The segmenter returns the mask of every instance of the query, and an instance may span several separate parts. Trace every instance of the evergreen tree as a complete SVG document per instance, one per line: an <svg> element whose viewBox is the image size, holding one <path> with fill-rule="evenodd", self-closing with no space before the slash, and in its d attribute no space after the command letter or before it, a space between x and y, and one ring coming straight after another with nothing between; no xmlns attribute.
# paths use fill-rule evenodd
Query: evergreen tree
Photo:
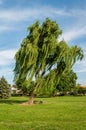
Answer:
<svg viewBox="0 0 86 130"><path fill-rule="evenodd" d="M34 24L28 28L29 32L28 36L23 40L20 48L16 54L15 57L16 63L14 71L15 75L15 81L17 86L21 88L24 87L30 88L32 93L28 103L32 104L33 102L33 98L35 94L40 92L40 90L45 88L46 91L49 88L51 88L51 90L57 86L60 80L63 73L65 73L69 72L77 60L81 60L83 57L83 53L82 49L76 46L69 47L65 41L63 40L59 42L58 39L59 35L63 34L62 33L62 32L59 28L58 24L54 21L52 21L48 18L46 18L46 19L41 26L39 23L39 21L38 21ZM33 88L31 84L30 85L33 80L34 82Z"/></svg>
<svg viewBox="0 0 86 130"><path fill-rule="evenodd" d="M11 89L10 86L4 77L2 75L2 78L0 80L0 98L9 98L11 93Z"/></svg>

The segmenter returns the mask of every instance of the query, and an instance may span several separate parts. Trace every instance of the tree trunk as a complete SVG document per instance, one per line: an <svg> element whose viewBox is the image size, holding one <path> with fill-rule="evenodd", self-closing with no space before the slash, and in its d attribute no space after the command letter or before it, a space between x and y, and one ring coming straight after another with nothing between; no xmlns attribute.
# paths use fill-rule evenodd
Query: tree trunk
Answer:
<svg viewBox="0 0 86 130"><path fill-rule="evenodd" d="M34 94L31 94L31 95L28 101L28 104L33 104L34 102Z"/></svg>

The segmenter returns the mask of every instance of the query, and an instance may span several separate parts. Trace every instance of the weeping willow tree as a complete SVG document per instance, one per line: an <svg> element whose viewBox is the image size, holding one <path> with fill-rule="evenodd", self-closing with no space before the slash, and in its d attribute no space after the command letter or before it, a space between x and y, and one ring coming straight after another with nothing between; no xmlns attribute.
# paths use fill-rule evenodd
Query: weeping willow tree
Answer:
<svg viewBox="0 0 86 130"><path fill-rule="evenodd" d="M63 40L62 41L58 41L58 38L62 33L58 25L55 21L52 21L48 18L46 18L46 19L41 26L38 20L31 26L28 29L29 32L27 37L23 39L20 49L18 51L15 56L16 63L14 71L15 77L15 81L16 85L20 88L28 88L28 89L31 93L30 99L29 99L28 103L32 104L33 102L34 95L40 92L42 89L47 91L49 89L53 90L58 84L60 80L63 73L66 73L70 71L72 67L76 62L78 60L82 60L83 56L83 52L82 49L76 46L69 47L67 43Z"/></svg>

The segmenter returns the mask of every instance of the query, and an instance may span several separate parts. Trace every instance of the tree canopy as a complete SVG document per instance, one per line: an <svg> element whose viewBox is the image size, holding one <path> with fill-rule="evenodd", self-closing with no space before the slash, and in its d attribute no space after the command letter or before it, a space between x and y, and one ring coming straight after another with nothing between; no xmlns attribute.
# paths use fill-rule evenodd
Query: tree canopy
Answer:
<svg viewBox="0 0 86 130"><path fill-rule="evenodd" d="M59 41L58 39L62 32L59 27L55 20L53 21L48 18L46 18L46 19L41 25L37 20L32 26L28 27L29 34L23 39L20 49L17 52L15 56L15 60L16 62L14 71L15 77L15 81L17 85L19 88L23 88L26 87L30 89L33 94L39 93L40 90L45 88L46 89L50 88L52 89L56 87L60 81L61 78L63 74L70 72L71 69L76 62L78 60L82 60L83 56L83 52L81 48L75 45L75 46L70 47L65 41L66 40ZM34 81L33 85L30 84Z"/></svg>

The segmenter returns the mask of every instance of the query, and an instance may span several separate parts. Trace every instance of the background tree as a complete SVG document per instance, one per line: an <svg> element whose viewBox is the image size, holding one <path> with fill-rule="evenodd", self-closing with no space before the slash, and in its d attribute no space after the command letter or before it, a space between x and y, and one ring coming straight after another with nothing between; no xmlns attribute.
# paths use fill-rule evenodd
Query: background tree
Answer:
<svg viewBox="0 0 86 130"><path fill-rule="evenodd" d="M2 75L2 78L0 80L0 98L9 98L11 94L11 87L10 86L4 77Z"/></svg>
<svg viewBox="0 0 86 130"><path fill-rule="evenodd" d="M16 63L14 71L15 75L15 81L17 86L20 87L26 87L30 89L32 93L30 99L28 103L32 104L34 95L35 94L39 93L41 89L48 88L55 88L59 82L63 73L65 73L69 72L76 61L83 58L83 51L78 47L77 46L69 47L65 41L63 40L59 42L58 40L59 34L60 36L62 32L59 28L58 24L54 21L52 21L48 18L46 18L46 19L41 26L39 23L39 21L38 21L34 24L28 28L29 32L28 36L23 40L20 48L16 54L15 57ZM30 85L33 80L34 82L33 88L31 84Z"/></svg>
<svg viewBox="0 0 86 130"><path fill-rule="evenodd" d="M67 92L71 92L69 93L73 92L76 86L76 82L78 77L77 76L75 72L74 73L72 69L70 72L63 74L59 83L56 88L57 91L62 92L62 94L66 94Z"/></svg>

